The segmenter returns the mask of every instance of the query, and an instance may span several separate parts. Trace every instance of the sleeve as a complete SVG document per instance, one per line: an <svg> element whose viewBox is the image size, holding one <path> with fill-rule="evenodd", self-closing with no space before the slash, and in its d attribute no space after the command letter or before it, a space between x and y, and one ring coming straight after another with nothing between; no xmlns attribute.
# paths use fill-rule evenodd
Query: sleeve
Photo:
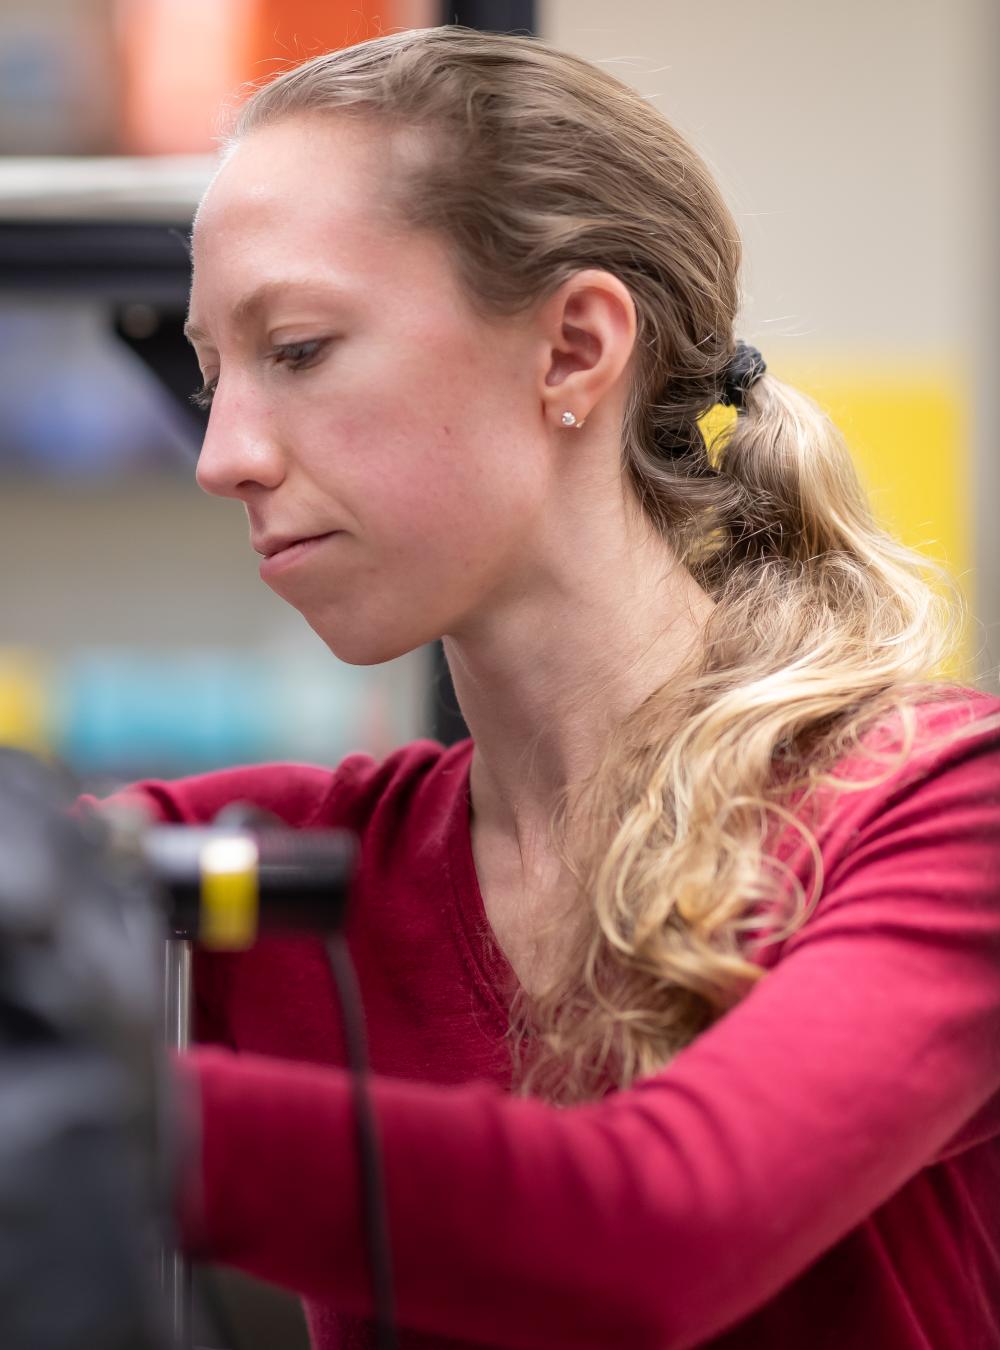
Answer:
<svg viewBox="0 0 1000 1350"><path fill-rule="evenodd" d="M903 1186L1000 1089L1000 739L957 754L886 800L832 868L819 909L748 996L657 1073L602 1101L566 1110L515 1098L484 1082L450 1088L375 1077L371 1085L385 1172L399 1322L421 1331L523 1347L693 1347L752 1313ZM205 1049L177 1059L202 1101L201 1208L184 1216L185 1241L193 1255L230 1264L307 1295L327 1295L358 1316L372 1313L350 1083L345 1072Z"/></svg>
<svg viewBox="0 0 1000 1350"><path fill-rule="evenodd" d="M248 801L278 816L292 826L307 826L320 814L330 795L352 768L356 759L368 760L367 756L347 756L337 770L312 765L277 763L234 767L170 780L148 779L129 784L107 798L99 799L85 793L77 799L77 809L97 809L108 804L139 801L155 821L166 823L201 824L210 822L226 804L239 800Z"/></svg>

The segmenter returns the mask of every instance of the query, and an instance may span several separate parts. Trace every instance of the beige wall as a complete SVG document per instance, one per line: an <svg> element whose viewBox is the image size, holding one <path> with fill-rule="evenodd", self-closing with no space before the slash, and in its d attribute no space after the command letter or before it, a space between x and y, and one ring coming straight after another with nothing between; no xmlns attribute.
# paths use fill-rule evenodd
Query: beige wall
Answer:
<svg viewBox="0 0 1000 1350"><path fill-rule="evenodd" d="M634 0L612 7L603 0L540 0L541 35L595 62L637 88L690 138L715 169L743 231L747 252L747 325L770 342L860 343L925 350L965 339L975 307L978 229L974 199L982 187L990 150L975 93L985 0L842 0L837 6L775 0L752 6L736 1Z"/></svg>
<svg viewBox="0 0 1000 1350"><path fill-rule="evenodd" d="M876 366L885 360L915 371L956 370L972 415L969 509L974 525L972 596L978 619L991 631L992 647L979 657L980 682L993 689L1000 656L1000 543L992 519L1000 498L993 388L1000 333L995 315L1000 291L996 244L998 102L994 58L1000 46L1000 9L990 0L842 0L837 6L775 0L752 6L738 0L631 0L611 7L603 0L540 0L540 36L595 62L638 89L693 142L713 168L742 229L746 251L746 303L740 331L775 362L820 363L829 355Z"/></svg>

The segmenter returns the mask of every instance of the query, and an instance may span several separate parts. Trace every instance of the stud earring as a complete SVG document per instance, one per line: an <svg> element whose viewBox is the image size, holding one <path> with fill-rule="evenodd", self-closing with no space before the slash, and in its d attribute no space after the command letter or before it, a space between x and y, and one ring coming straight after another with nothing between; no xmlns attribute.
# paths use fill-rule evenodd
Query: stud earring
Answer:
<svg viewBox="0 0 1000 1350"><path fill-rule="evenodd" d="M567 411L562 414L561 422L564 426L569 427L577 426L579 430L586 424L582 421L578 424L575 416L571 411Z"/></svg>

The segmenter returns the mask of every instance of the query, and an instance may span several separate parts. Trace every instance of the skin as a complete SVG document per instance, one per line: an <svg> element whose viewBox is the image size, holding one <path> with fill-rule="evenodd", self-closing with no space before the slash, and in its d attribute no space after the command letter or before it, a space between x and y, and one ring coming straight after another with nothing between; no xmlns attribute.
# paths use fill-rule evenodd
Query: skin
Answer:
<svg viewBox="0 0 1000 1350"><path fill-rule="evenodd" d="M514 320L485 321L471 310L459 289L445 242L392 224L379 194L386 161L384 134L364 122L301 113L250 134L222 165L199 208L193 232L192 338L206 384L218 381L196 477L203 491L243 502L251 532L303 536L340 529L303 564L267 583L302 615L337 657L350 664L376 665L442 637L462 712L475 743L470 782L475 856L490 919L508 956L565 879L546 844L554 794L588 773L600 752L603 732L664 684L697 641L713 604L644 520L620 473L620 428L637 325L628 288L607 271L582 269L548 299ZM299 371L275 354L279 345L332 339ZM252 315L234 316L234 305L266 282L278 287ZM561 425L565 409L587 424L582 430Z"/></svg>

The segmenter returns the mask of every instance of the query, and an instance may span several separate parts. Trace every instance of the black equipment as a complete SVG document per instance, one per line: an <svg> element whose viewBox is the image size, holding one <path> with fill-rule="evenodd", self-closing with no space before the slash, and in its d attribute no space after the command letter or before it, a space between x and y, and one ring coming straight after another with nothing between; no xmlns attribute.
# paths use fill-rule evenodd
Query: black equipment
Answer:
<svg viewBox="0 0 1000 1350"><path fill-rule="evenodd" d="M357 850L356 837L343 830L296 831L248 803L232 803L208 826L153 825L138 806L72 814L81 787L63 766L48 766L19 750L0 748L0 1345L18 1350L188 1350L191 1324L189 1268L177 1251L172 1212L180 1169L189 1166L165 1048L185 1049L190 1039L191 942L231 951L249 946L262 928L289 928L324 934L340 999L354 1083L379 1346L395 1345L390 1269L380 1165L366 1080L366 1053L360 1000L342 933Z"/></svg>

